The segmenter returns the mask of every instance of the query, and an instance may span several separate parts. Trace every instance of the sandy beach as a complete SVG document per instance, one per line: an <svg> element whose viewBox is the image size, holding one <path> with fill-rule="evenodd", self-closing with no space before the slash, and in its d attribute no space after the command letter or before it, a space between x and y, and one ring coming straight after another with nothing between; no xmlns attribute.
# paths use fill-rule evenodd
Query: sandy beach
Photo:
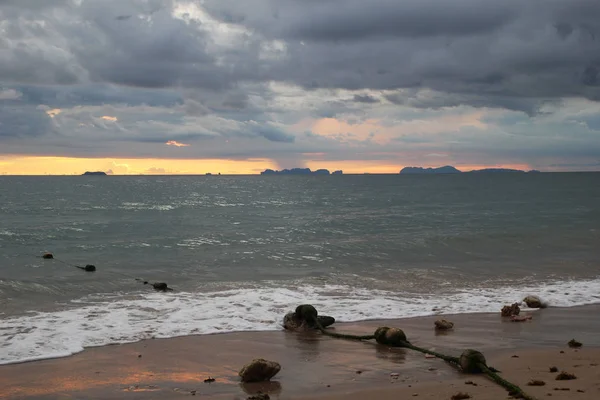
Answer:
<svg viewBox="0 0 600 400"><path fill-rule="evenodd" d="M276 332L249 332L148 340L137 343L90 348L72 357L0 366L0 397L8 399L177 399L189 396L213 399L244 399L260 391L269 394L272 399L400 399L404 398L447 399L459 392L467 393L474 399L506 399L507 392L483 376L467 375L459 372L441 360L428 358L412 350L384 347L371 342L354 342L325 337L316 332L300 333L280 331ZM468 314L443 316L456 324L454 330L441 334L434 331L435 316L385 321L371 321L333 325L338 332L369 334L378 326L402 327L413 344L458 357L465 348L473 348L484 352L489 364L500 370L503 376L537 398L570 399L600 399L600 340L596 334L600 329L600 305L573 308L553 308L524 312L533 316L531 321L517 323L501 318L499 314ZM268 384L241 384L237 375L239 369L254 358L265 358L282 364L282 371ZM566 381L555 380L557 374L549 371L552 366L576 375L578 379ZM581 349L571 349L566 344L572 337L584 343ZM545 386L527 386L531 379L544 381ZM209 377L216 379L211 383L203 383Z"/></svg>

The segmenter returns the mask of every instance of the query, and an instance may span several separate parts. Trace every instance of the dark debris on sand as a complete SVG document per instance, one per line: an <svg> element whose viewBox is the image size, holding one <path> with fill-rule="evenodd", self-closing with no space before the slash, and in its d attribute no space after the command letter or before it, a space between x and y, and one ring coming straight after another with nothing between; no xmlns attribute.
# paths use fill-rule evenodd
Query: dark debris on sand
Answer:
<svg viewBox="0 0 600 400"><path fill-rule="evenodd" d="M535 380L531 379L527 384L529 386L545 386L545 382L541 380Z"/></svg>
<svg viewBox="0 0 600 400"><path fill-rule="evenodd" d="M451 400L462 400L469 399L472 397L468 393L460 392L456 394L451 396Z"/></svg>

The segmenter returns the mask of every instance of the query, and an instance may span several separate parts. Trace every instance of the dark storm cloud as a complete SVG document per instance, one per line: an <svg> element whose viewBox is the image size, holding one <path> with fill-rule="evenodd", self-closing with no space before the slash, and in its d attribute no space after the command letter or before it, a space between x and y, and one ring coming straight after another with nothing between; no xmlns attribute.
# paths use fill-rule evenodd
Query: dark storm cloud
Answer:
<svg viewBox="0 0 600 400"><path fill-rule="evenodd" d="M450 3L439 0L411 1L376 0L367 2L355 0L335 0L319 2L302 2L291 0L244 3L234 7L232 1L208 1L207 7L215 16L240 23L271 38L287 40L289 61L271 66L271 73L279 79L294 82L308 89L316 87L358 89L427 88L450 94L459 94L461 104L519 109L531 114L538 106L549 98L581 96L596 100L600 98L600 89L597 85L597 69L600 65L600 3L596 0L547 0L490 2L482 0L463 0ZM530 99L520 103L519 98Z"/></svg>
<svg viewBox="0 0 600 400"><path fill-rule="evenodd" d="M456 0L450 5L446 2L438 0L374 0L367 2L359 0L302 1L290 0L270 0L248 3L240 3L233 0L208 1L207 8L220 18L252 26L270 35L289 39L327 41L362 40L373 37L409 37L452 36L471 35L490 32L508 23L517 15L522 2L511 0L500 2L488 2L473 0Z"/></svg>
<svg viewBox="0 0 600 400"><path fill-rule="evenodd" d="M37 105L46 105L59 108L83 105L122 104L132 106L145 104L151 106L173 106L184 103L181 94L173 91L138 88L123 88L115 85L97 84L85 85L46 86L20 85L12 86L21 93L21 102Z"/></svg>
<svg viewBox="0 0 600 400"><path fill-rule="evenodd" d="M378 101L380 100L370 95L363 95L358 94L354 95L353 100L354 102L371 104L380 102Z"/></svg>

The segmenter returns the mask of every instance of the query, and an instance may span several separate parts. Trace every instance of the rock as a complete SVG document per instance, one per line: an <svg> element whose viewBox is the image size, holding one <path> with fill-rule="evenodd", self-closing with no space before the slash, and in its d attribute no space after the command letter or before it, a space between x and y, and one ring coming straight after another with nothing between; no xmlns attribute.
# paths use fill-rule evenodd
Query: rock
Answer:
<svg viewBox="0 0 600 400"><path fill-rule="evenodd" d="M297 330L303 327L302 321L297 315L295 312L289 312L284 316L283 321L283 325L284 329L291 330Z"/></svg>
<svg viewBox="0 0 600 400"><path fill-rule="evenodd" d="M152 285L155 290L167 292L165 291L171 291L172 289L167 286L167 283L161 282L156 282L158 283L153 283Z"/></svg>
<svg viewBox="0 0 600 400"><path fill-rule="evenodd" d="M444 319L440 319L442 320L437 320L434 322L436 331L437 330L449 330L453 329L454 324L451 322Z"/></svg>
<svg viewBox="0 0 600 400"><path fill-rule="evenodd" d="M528 296L523 299L524 304L525 302L528 308L545 308L546 306L541 300L539 297L535 296Z"/></svg>
<svg viewBox="0 0 600 400"><path fill-rule="evenodd" d="M43 259L52 259L54 258L52 253L44 253L42 256Z"/></svg>
<svg viewBox="0 0 600 400"><path fill-rule="evenodd" d="M553 366L549 368L549 371L552 372L558 372L558 368L554 366Z"/></svg>
<svg viewBox="0 0 600 400"><path fill-rule="evenodd" d="M326 328L327 327L333 325L335 322L335 318L330 316L318 316L317 318L322 327Z"/></svg>
<svg viewBox="0 0 600 400"><path fill-rule="evenodd" d="M380 327L376 329L374 334L376 341L380 344L395 347L403 347L408 341L406 336L404 332L398 328Z"/></svg>
<svg viewBox="0 0 600 400"><path fill-rule="evenodd" d="M210 383L215 382L215 379L211 377L206 378L208 379L204 379L204 383Z"/></svg>
<svg viewBox="0 0 600 400"><path fill-rule="evenodd" d="M555 379L558 380L572 380L577 379L575 375L573 374L568 373L564 371L560 372Z"/></svg>
<svg viewBox="0 0 600 400"><path fill-rule="evenodd" d="M464 372L469 373L482 373L480 365L487 365L484 355L478 351L470 349L464 351L461 355L459 359L459 364Z"/></svg>
<svg viewBox="0 0 600 400"><path fill-rule="evenodd" d="M518 303L513 303L512 305L508 306L508 305L503 307L501 311L502 318L503 317L508 317L515 316L519 315L520 311L520 308Z"/></svg>
<svg viewBox="0 0 600 400"><path fill-rule="evenodd" d="M96 271L96 267L94 265L88 264L84 267L84 270L88 272L92 272Z"/></svg>
<svg viewBox="0 0 600 400"><path fill-rule="evenodd" d="M571 348L578 348L582 347L582 343L574 339L572 339L568 342L568 346Z"/></svg>
<svg viewBox="0 0 600 400"><path fill-rule="evenodd" d="M522 322L530 320L532 320L532 316L530 315L524 316L525 315L521 316L512 316L511 319L512 322Z"/></svg>
<svg viewBox="0 0 600 400"><path fill-rule="evenodd" d="M316 329L315 325L310 323L306 323L298 314L294 312L290 312L284 316L283 323L284 328L288 330L297 330L312 329ZM317 319L320 322L321 326L325 328L334 324L335 322L335 318L328 316L318 316Z"/></svg>
<svg viewBox="0 0 600 400"><path fill-rule="evenodd" d="M257 382L268 381L278 373L282 369L279 363L262 359L254 359L252 362L246 365L240 370L239 375L241 378L242 382Z"/></svg>

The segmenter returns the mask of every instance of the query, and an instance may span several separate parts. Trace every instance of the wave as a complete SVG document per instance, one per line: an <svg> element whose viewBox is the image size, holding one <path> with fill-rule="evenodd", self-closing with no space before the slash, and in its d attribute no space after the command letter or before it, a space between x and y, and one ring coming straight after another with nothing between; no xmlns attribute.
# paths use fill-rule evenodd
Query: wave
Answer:
<svg viewBox="0 0 600 400"><path fill-rule="evenodd" d="M68 356L90 347L133 342L145 339L245 331L259 331L280 330L283 315L300 304L310 302L324 314L331 315L341 322L399 318L443 314L486 312L498 312L502 305L515 302L529 294L537 294L552 306L565 307L600 303L600 278L587 280L558 281L526 286L463 288L447 294L412 294L352 287L346 285L296 286L283 288L267 283L261 286L206 292L149 293L133 295L92 295L71 302L68 309L50 312L38 312L28 315L0 320L0 364L6 364Z"/></svg>

